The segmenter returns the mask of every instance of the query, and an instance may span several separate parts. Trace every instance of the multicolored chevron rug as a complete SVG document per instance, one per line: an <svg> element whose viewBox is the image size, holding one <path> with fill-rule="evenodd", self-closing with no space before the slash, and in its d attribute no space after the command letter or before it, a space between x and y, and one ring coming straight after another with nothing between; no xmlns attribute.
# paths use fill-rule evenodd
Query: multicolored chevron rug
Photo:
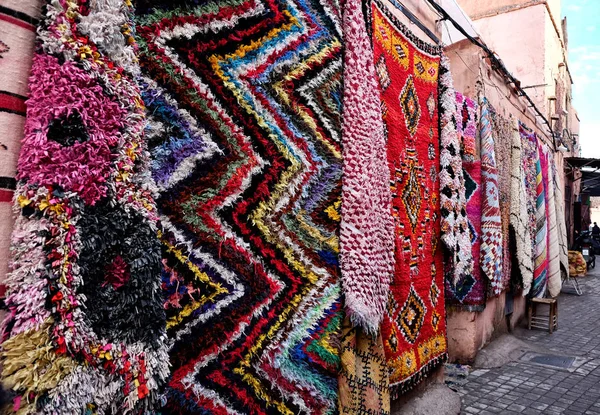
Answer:
<svg viewBox="0 0 600 415"><path fill-rule="evenodd" d="M160 246L157 240L157 214L146 173L148 159L144 140L145 112L135 80L138 71L129 2L116 0L108 2L48 1L38 32L38 42L31 72L25 129L18 166L15 212L17 216L12 241L11 271L6 282L8 316L3 325L2 362L2 385L15 396L7 413L28 414L155 413L159 406L159 392L169 374L165 340L165 320L160 283Z"/></svg>
<svg viewBox="0 0 600 415"><path fill-rule="evenodd" d="M218 3L144 1L138 5L137 28L143 77L143 97L148 109L152 176L158 189L164 271L163 276L172 377L165 393L165 412L174 414L279 413L332 414L337 412L339 353L339 337L342 323L338 236L342 172L341 133L342 59L340 20L336 3L324 1L260 0L235 0Z"/></svg>
<svg viewBox="0 0 600 415"><path fill-rule="evenodd" d="M378 0L373 0L372 8L374 56L381 89L383 116L386 126L392 202L396 233L396 254L395 273L382 330L383 341L389 370L392 399L414 386L446 359L446 349L443 262L440 238L439 160L438 103L438 79L440 68L440 48L423 43L414 35Z"/></svg>
<svg viewBox="0 0 600 415"><path fill-rule="evenodd" d="M481 173L481 163L477 141L478 116L479 108L475 101L458 92L456 93L457 109L455 117L457 124L457 129L461 142L461 153L467 203L467 211L469 230L471 238L471 247L474 264L472 273L467 275L455 284L451 275L446 275L445 284L446 307L470 311L481 311L485 308L486 300L486 291L487 281L482 277L479 264L481 236L481 210L482 196Z"/></svg>

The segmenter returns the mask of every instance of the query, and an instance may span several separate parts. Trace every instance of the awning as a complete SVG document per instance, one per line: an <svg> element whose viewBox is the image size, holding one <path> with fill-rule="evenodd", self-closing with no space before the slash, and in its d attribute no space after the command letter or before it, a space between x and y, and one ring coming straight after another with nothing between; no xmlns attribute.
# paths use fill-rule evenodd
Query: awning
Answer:
<svg viewBox="0 0 600 415"><path fill-rule="evenodd" d="M565 161L570 167L575 168L581 168L588 167L594 169L600 169L600 159L592 158L570 157L566 157Z"/></svg>

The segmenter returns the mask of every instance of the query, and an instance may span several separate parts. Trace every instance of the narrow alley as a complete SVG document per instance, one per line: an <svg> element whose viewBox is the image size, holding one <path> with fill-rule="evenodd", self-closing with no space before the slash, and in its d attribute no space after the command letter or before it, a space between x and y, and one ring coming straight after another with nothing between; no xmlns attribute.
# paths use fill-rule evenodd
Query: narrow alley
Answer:
<svg viewBox="0 0 600 415"><path fill-rule="evenodd" d="M463 403L461 414L519 413L526 414L600 414L600 327L597 322L600 311L600 269L596 268L579 280L584 295L576 296L570 284L565 284L559 299L559 329L552 334L541 330L528 331L525 322L513 332L516 345L511 356L514 360L496 368L486 369L474 367L465 384L458 388ZM505 336L497 341L508 344L512 342ZM492 342L486 349L494 348L496 342Z"/></svg>

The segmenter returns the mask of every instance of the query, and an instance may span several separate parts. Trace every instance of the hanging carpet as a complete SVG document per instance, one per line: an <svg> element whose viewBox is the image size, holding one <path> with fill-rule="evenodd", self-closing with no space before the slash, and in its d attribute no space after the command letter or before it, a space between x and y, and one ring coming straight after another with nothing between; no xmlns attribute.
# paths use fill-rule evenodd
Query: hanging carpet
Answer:
<svg viewBox="0 0 600 415"><path fill-rule="evenodd" d="M156 210L147 173L147 153L144 140L145 112L135 80L138 71L129 2L116 0L109 2L47 2L39 29L30 80L25 129L18 165L11 271L7 279L6 305L9 314L3 325L2 362L2 384L15 395L9 411L20 414L157 413L159 394L169 373L165 341L165 320L160 283L160 247L157 239Z"/></svg>
<svg viewBox="0 0 600 415"><path fill-rule="evenodd" d="M510 286L511 278L512 255L511 250L509 234L511 201L511 184L510 177L511 171L512 123L501 115L495 109L491 108L491 114L495 153L498 172L499 203L502 228L502 278L501 289L504 290Z"/></svg>
<svg viewBox="0 0 600 415"><path fill-rule="evenodd" d="M395 272L388 303L387 312L382 325L382 334L390 377L390 385L393 399L413 387L446 359L446 347L443 263L440 235L439 157L438 108L438 78L440 70L440 49L418 40L379 0L372 2L371 13L375 64L379 80L382 100L382 112L386 127L392 196L392 205L395 223Z"/></svg>
<svg viewBox="0 0 600 415"><path fill-rule="evenodd" d="M537 141L534 134L524 125L519 122L519 130L522 147L522 158L526 196L526 203L528 218L528 225L531 238L530 242L534 260L535 262L535 241L537 229L536 218L537 185L536 182L537 174L536 170L537 148Z"/></svg>
<svg viewBox="0 0 600 415"><path fill-rule="evenodd" d="M474 101L458 92L456 92L457 110L455 117L457 125L457 130L461 143L461 151L466 200L469 231L470 235L472 256L474 261L473 272L467 275L455 284L451 275L447 275L445 281L446 306L467 311L481 311L485 308L486 298L486 280L482 278L479 262L481 234L481 205L482 201L481 170L481 163L477 139L478 115L478 104Z"/></svg>
<svg viewBox="0 0 600 415"><path fill-rule="evenodd" d="M548 239L547 216L545 189L537 136L533 133L526 132L524 139L524 146L527 150L523 153L525 158L528 154L532 158L535 175L535 186L532 186L534 191L535 211L535 227L533 251L534 255L534 274L530 296L535 297L544 297L546 291L548 279Z"/></svg>
<svg viewBox="0 0 600 415"><path fill-rule="evenodd" d="M152 175L159 192L157 203L160 212L164 270L163 277L172 376L165 392L165 413L333 414L337 412L339 353L339 336L342 323L338 233L340 217L342 174L341 123L342 81L342 55L339 8L335 2L234 0L229 2L192 4L181 1L143 1L138 3L137 18L143 81L143 97L149 112Z"/></svg>
<svg viewBox="0 0 600 415"><path fill-rule="evenodd" d="M555 188L552 165L554 161L552 154L547 146L540 143L539 148L544 184L545 184L547 229L548 257L548 294L552 297L559 296L562 285L560 262L560 257L559 230L557 216L555 194Z"/></svg>
<svg viewBox="0 0 600 415"><path fill-rule="evenodd" d="M484 96L480 101L480 130L482 177L483 194L482 198L481 237L481 266L483 274L490 280L490 291L495 297L503 292L503 273L502 266L503 240L498 181L498 173L496 161L495 147L489 101Z"/></svg>
<svg viewBox="0 0 600 415"><path fill-rule="evenodd" d="M567 272L569 268L567 235L565 217L564 198L563 193L564 186L562 180L562 176L558 174L559 169L562 169L561 165L557 165L558 158L551 153L552 159L550 163L553 178L552 183L554 187L555 201L555 205L557 221L560 265L562 270L561 272Z"/></svg>
<svg viewBox="0 0 600 415"><path fill-rule="evenodd" d="M513 254L513 260L514 288L522 290L523 295L527 295L531 287L533 276L533 269L531 235L529 223L528 206L528 196L526 188L524 168L522 158L523 152L518 120L513 119L512 133L511 166L511 188L510 235L515 251Z"/></svg>

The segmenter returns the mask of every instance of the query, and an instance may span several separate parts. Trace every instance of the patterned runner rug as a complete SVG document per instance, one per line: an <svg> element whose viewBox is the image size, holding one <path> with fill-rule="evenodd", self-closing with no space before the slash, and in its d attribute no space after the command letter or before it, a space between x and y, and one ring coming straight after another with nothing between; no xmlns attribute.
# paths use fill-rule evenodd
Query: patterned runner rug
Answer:
<svg viewBox="0 0 600 415"><path fill-rule="evenodd" d="M475 101L456 92L457 108L456 118L457 122L457 131L461 140L461 151L467 203L467 212L471 242L472 257L474 261L473 272L467 275L456 283L453 282L451 275L446 275L445 282L446 306L467 311L480 311L485 308L486 300L486 291L487 281L482 277L479 263L481 236L481 205L482 201L481 162L477 140L478 116L479 107Z"/></svg>
<svg viewBox="0 0 600 415"><path fill-rule="evenodd" d="M414 386L446 359L445 313L443 289L442 248L440 243L439 188L438 79L440 68L440 50L419 40L387 10L383 4L375 0L372 5L374 56L382 94L383 117L386 124L392 203L396 232L396 260L395 273L382 330L385 352L389 368L392 399Z"/></svg>

